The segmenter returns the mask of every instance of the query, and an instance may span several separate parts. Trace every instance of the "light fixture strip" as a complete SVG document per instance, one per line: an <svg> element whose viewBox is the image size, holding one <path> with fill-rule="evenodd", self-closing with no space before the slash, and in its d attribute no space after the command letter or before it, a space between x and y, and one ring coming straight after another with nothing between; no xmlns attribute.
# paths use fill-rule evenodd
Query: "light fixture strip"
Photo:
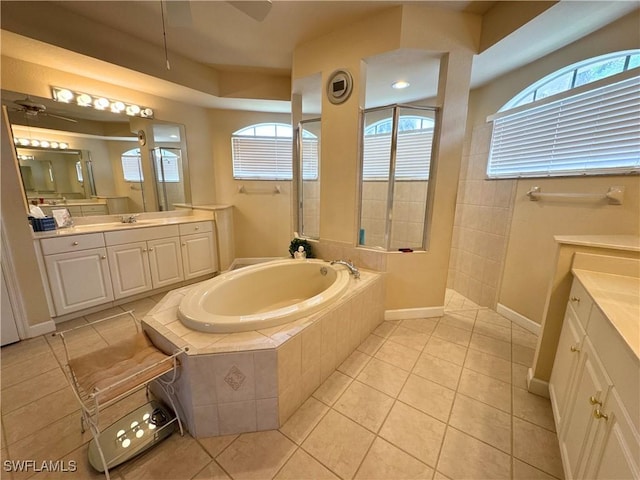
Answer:
<svg viewBox="0 0 640 480"><path fill-rule="evenodd" d="M104 111L108 110L116 114L124 113L130 116L135 116L145 118L153 118L154 111L151 108L125 102L82 92L74 91L64 88L52 86L52 98L56 101L63 103L73 103L85 107L91 107L95 109Z"/></svg>
<svg viewBox="0 0 640 480"><path fill-rule="evenodd" d="M69 145L65 142L52 141L48 140L32 139L21 137L14 137L14 145L17 147L40 148L53 149L57 149L64 150L69 148Z"/></svg>

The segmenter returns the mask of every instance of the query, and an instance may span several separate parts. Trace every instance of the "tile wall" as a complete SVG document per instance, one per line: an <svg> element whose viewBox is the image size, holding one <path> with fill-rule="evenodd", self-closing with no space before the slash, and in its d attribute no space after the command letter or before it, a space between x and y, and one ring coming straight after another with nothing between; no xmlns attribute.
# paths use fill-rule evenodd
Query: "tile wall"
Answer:
<svg viewBox="0 0 640 480"><path fill-rule="evenodd" d="M517 180L486 180L486 165L490 147L491 124L484 124L474 127L470 144L465 146L458 190L451 256L448 279L448 286L481 306L495 308L497 303L513 210L514 198Z"/></svg>

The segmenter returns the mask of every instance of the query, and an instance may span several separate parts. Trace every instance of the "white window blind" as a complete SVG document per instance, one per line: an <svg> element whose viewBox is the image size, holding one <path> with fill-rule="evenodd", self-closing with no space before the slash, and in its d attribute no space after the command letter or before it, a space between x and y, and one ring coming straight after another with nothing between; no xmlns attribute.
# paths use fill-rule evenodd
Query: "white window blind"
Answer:
<svg viewBox="0 0 640 480"><path fill-rule="evenodd" d="M318 157L319 159L318 147L319 147L317 138L303 138L302 143L302 172L303 180L318 180Z"/></svg>
<svg viewBox="0 0 640 480"><path fill-rule="evenodd" d="M154 152L155 160L156 175L159 182L172 183L176 183L180 182L180 166L179 157L171 151L161 150L159 154L157 151Z"/></svg>
<svg viewBox="0 0 640 480"><path fill-rule="evenodd" d="M397 144L396 159L395 180L428 180L433 137L433 128L403 132L399 132ZM376 135L365 135L364 139L363 162L363 180L388 180L390 172L390 156L391 134L378 134Z"/></svg>
<svg viewBox="0 0 640 480"><path fill-rule="evenodd" d="M624 80L553 101L532 103L526 109L498 114L493 122L493 131L487 172L488 178L503 178L625 173L640 170L640 76Z"/></svg>
<svg viewBox="0 0 640 480"><path fill-rule="evenodd" d="M128 182L139 182L143 181L143 177L142 173L141 162L139 151L133 150L124 153L121 158L122 163L124 180Z"/></svg>
<svg viewBox="0 0 640 480"><path fill-rule="evenodd" d="M233 173L234 179L279 180L292 180L292 138L232 136Z"/></svg>

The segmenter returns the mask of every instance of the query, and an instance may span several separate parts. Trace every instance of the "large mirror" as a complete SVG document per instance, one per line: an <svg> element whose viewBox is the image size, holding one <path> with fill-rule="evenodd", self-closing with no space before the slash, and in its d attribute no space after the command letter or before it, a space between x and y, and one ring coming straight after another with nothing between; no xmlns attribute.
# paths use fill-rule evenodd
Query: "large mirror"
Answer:
<svg viewBox="0 0 640 480"><path fill-rule="evenodd" d="M75 216L102 215L172 210L191 201L185 133L184 126L151 119L130 118L125 115L62 103L17 92L1 90L2 105L6 107L11 125L27 203L39 205L46 214L63 204Z"/></svg>

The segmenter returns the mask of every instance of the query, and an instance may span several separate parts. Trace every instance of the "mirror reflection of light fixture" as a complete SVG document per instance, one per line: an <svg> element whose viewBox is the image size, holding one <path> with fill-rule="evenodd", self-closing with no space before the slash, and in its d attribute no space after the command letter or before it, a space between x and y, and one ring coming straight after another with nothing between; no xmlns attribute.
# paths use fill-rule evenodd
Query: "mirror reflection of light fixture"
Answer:
<svg viewBox="0 0 640 480"><path fill-rule="evenodd" d="M16 147L29 147L38 148L57 149L64 150L69 148L68 144L64 142L60 142L44 140L22 138L14 137L14 143Z"/></svg>
<svg viewBox="0 0 640 480"><path fill-rule="evenodd" d="M80 106L87 107L92 107L98 110L109 110L115 113L124 113L130 116L137 116L145 118L153 118L153 110L150 108L128 103L118 100L111 99L101 96L95 96L87 93L74 91L69 89L52 86L52 98L56 101L63 103L74 103Z"/></svg>
<svg viewBox="0 0 640 480"><path fill-rule="evenodd" d="M391 84L391 87L395 89L404 89L409 87L410 85L410 83L406 81L402 80L398 80L400 81L396 81Z"/></svg>

